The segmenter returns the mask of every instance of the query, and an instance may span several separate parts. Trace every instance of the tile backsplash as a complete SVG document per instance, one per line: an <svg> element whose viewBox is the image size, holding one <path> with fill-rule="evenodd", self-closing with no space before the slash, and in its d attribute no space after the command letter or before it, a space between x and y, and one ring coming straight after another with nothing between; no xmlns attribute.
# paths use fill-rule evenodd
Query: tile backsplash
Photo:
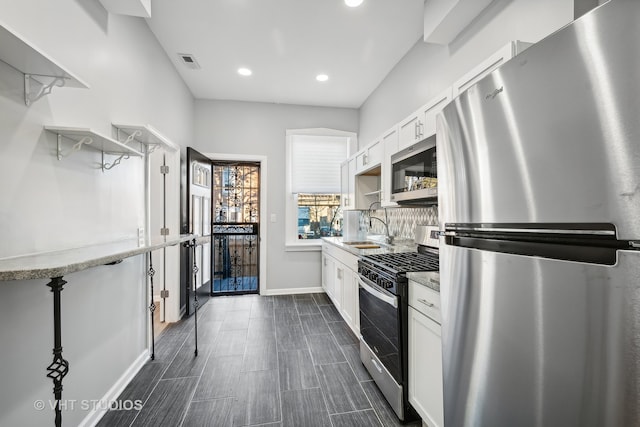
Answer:
<svg viewBox="0 0 640 427"><path fill-rule="evenodd" d="M389 230L391 235L401 239L413 239L416 224L421 224L438 225L438 213L437 206L429 206L431 207L409 208L388 208L387 213L389 221ZM385 230L384 225L379 221L373 220L370 232L374 234L384 234ZM372 211L372 216L385 220L385 213L383 208Z"/></svg>

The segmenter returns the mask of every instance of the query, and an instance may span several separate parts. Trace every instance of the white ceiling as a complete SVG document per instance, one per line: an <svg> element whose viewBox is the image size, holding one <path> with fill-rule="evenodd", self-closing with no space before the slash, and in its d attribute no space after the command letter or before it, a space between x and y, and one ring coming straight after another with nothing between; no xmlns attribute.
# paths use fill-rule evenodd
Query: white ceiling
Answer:
<svg viewBox="0 0 640 427"><path fill-rule="evenodd" d="M146 21L195 97L199 99L218 99L359 108L395 65L423 35L423 0L365 0L359 8L349 8L340 0L152 0L152 17ZM196 70L188 69L180 60L178 53L193 54L202 69ZM236 72L239 67L249 67L254 73L249 77L242 77ZM314 77L320 73L329 74L329 81L318 83Z"/></svg>

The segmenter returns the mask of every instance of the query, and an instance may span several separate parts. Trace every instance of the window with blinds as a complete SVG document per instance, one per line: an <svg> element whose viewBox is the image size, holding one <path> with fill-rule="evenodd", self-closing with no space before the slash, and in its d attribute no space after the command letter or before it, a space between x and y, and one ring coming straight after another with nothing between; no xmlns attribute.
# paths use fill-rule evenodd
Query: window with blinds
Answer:
<svg viewBox="0 0 640 427"><path fill-rule="evenodd" d="M347 159L348 149L348 137L327 136L293 135L291 141L290 153L291 181L291 192L296 193L322 194L331 193L340 193L340 164Z"/></svg>
<svg viewBox="0 0 640 427"><path fill-rule="evenodd" d="M318 239L324 236L335 236L341 234L341 222L338 217L338 209L340 205L340 164L347 159L349 137L336 136L292 135L289 142L289 188L296 206L296 231L297 239Z"/></svg>

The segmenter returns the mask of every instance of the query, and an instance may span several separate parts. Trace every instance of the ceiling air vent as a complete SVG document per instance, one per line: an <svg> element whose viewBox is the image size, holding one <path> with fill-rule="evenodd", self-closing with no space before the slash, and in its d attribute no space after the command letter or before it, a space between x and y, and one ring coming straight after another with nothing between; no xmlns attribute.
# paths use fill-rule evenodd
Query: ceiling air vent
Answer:
<svg viewBox="0 0 640 427"><path fill-rule="evenodd" d="M199 69L201 68L194 56L190 54L178 53L178 55L180 59L185 66L190 69Z"/></svg>

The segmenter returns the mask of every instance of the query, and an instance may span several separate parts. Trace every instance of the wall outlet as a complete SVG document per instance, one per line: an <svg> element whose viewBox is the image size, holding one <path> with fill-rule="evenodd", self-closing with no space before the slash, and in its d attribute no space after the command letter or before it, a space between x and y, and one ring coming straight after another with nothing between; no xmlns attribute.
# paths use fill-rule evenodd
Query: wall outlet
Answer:
<svg viewBox="0 0 640 427"><path fill-rule="evenodd" d="M145 245L144 227L139 227L138 230L138 246L141 247Z"/></svg>

